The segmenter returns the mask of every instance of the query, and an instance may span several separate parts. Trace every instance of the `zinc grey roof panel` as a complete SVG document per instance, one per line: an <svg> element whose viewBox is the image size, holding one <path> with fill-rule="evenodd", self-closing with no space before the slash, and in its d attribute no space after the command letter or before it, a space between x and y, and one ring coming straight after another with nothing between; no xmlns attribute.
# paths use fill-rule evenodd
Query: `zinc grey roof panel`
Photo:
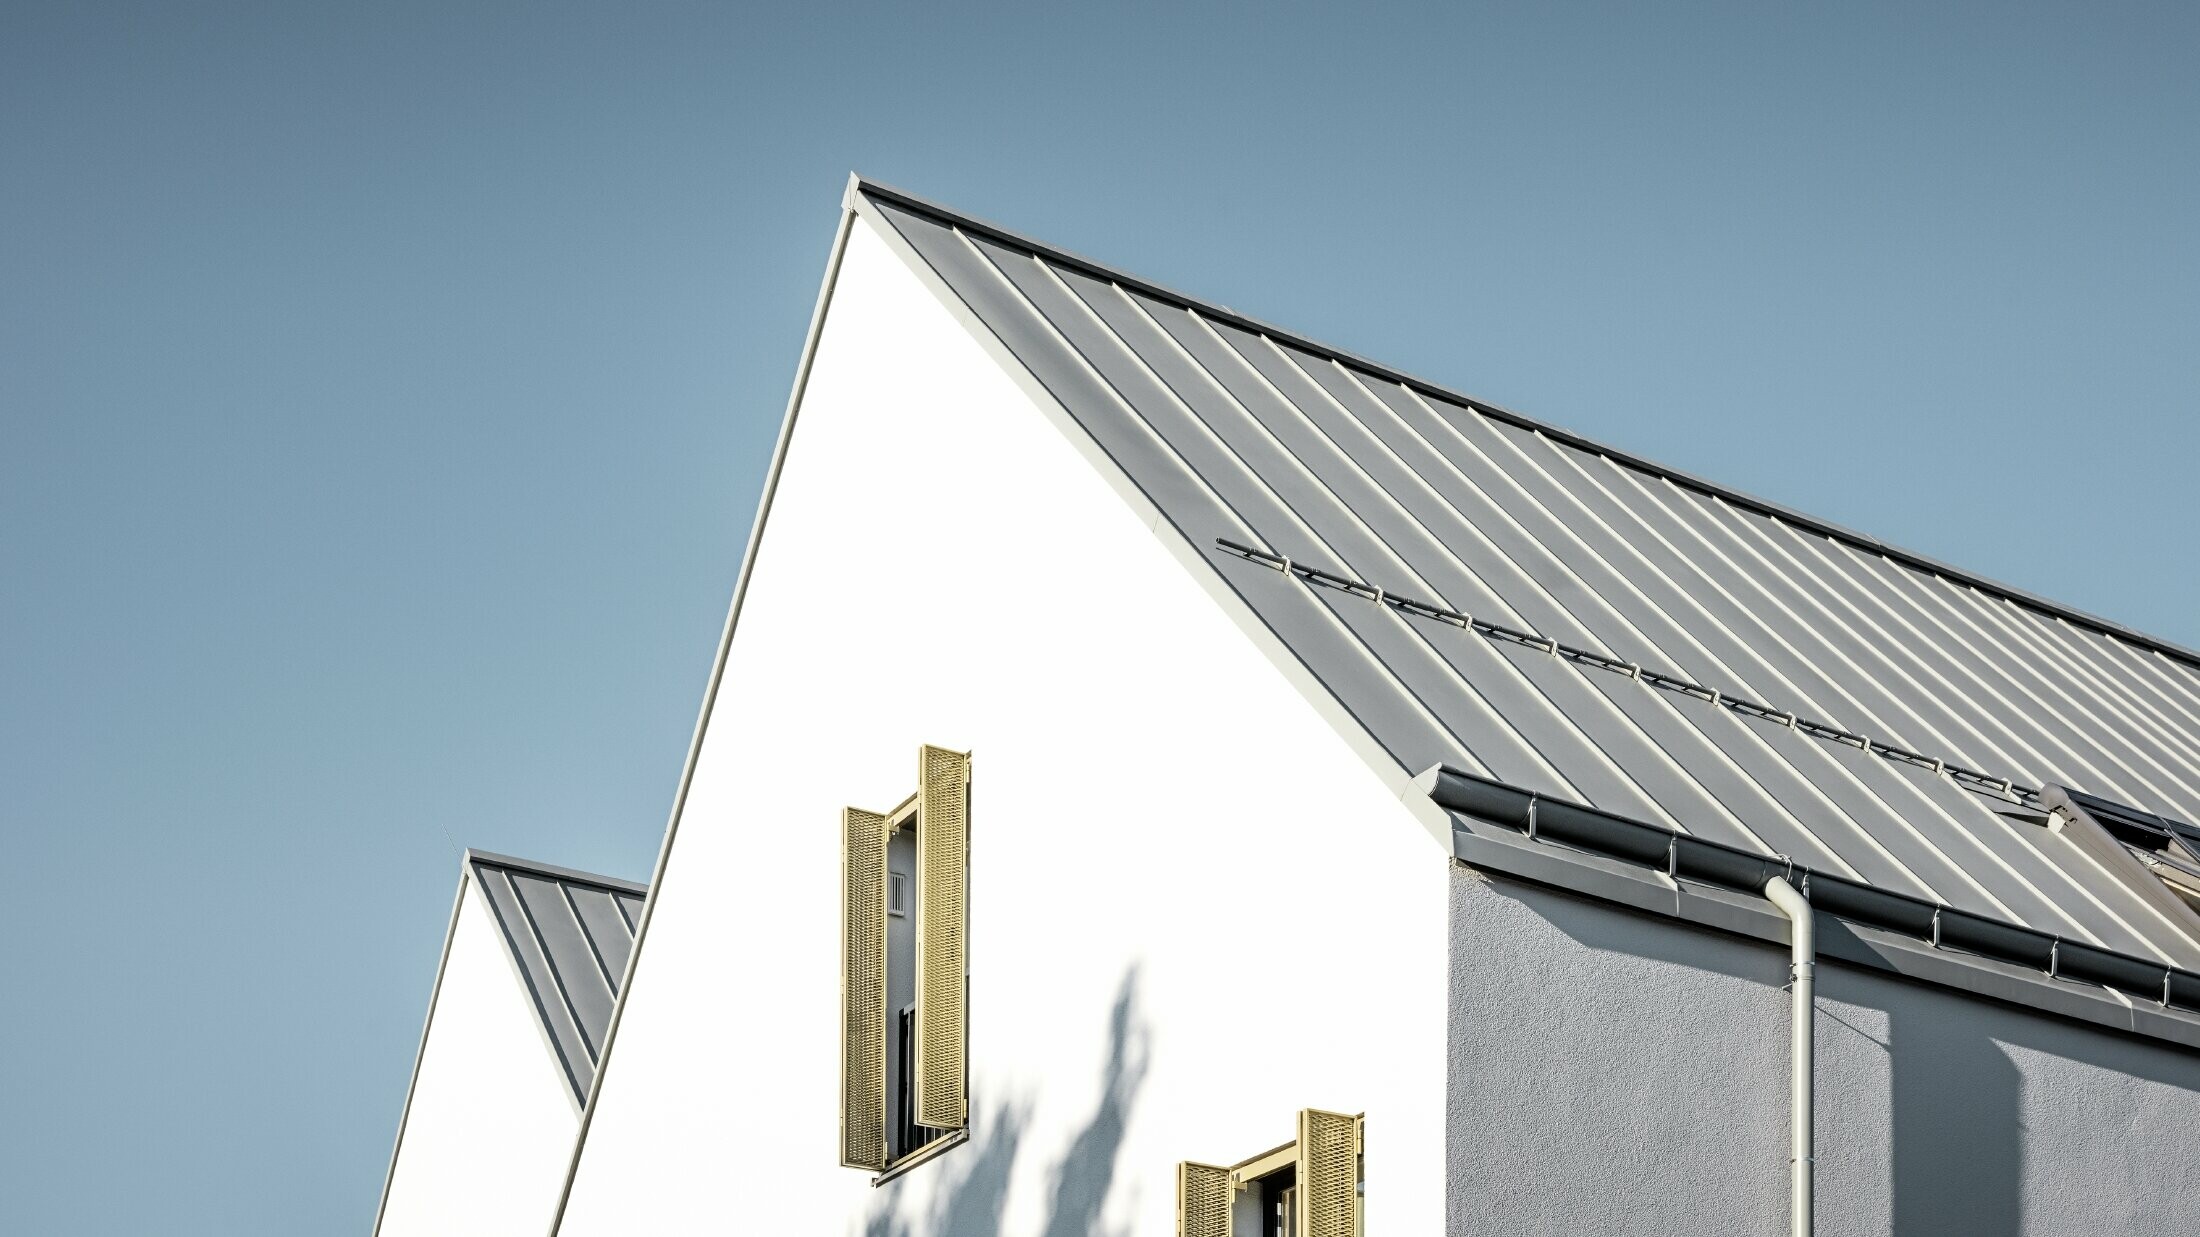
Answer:
<svg viewBox="0 0 2200 1237"><path fill-rule="evenodd" d="M1348 521L1330 521L1321 535L1309 525L1317 507L1337 508L1336 497L1280 464L1282 452L1258 433L1240 433L1227 442L1188 410L1061 286L1031 260L978 240L977 248L1076 353L1076 361L1094 371L1117 406L1150 431L1214 493L1256 542L1293 541L1321 554L1329 567L1385 558L1386 548ZM1553 709L1542 717L1517 683L1498 673L1480 679L1473 691L1450 676L1430 671L1437 654L1390 614L1326 596L1318 600L1438 719L1470 719L1492 704L1509 717L1541 724L1541 733L1529 744L1558 777L1551 788L1567 787L1654 813L1658 810ZM1269 465L1265 472L1248 465L1248 459Z"/></svg>
<svg viewBox="0 0 2200 1237"><path fill-rule="evenodd" d="M1634 615L1642 626L1659 627L1672 618L1681 618L1700 647L1715 647L1725 654L1724 670L1760 662L1760 671L1713 679L1760 700L1777 700L1825 714L1823 703L1797 688L1797 680L1832 693L1839 690L1816 667L1769 634L1758 641L1736 641L1734 634L1760 626L1760 615L1728 597L1724 587L1694 561L1674 554L1656 539L1636 539L1635 546L1657 546L1668 553L1668 570L1699 579L1687 600L1668 592L1674 613L1655 605L1638 605ZM1825 751L1812 744L1783 744L1796 770L1806 770L1814 785L1849 821L1865 821L1915 804L1913 794L1877 758L1848 762L1845 751ZM1971 880L1911 830L1887 827L1872 834L1873 847L1834 847L1870 880L1900 890L1921 880L1927 891L1956 905L1966 905ZM1507 480L1471 450L1460 453L1490 494L1507 492ZM1637 557L1616 544L1609 544L1606 570ZM1891 857L1911 879L1896 884L1880 860ZM1648 589L1664 588L1669 583L1652 572L1637 577ZM1649 514L1634 507L1629 514L1640 522ZM1565 542L1553 536L1553 547Z"/></svg>
<svg viewBox="0 0 2200 1237"><path fill-rule="evenodd" d="M2196 944L2120 881L2039 824L2026 796L2051 779L2093 785L2146 806L2200 817L2200 679L2186 651L1625 455L900 195L858 184L856 199L1034 379L1353 720L1408 773L1445 761L1508 782L1950 906L2135 955L2189 959Z"/></svg>
<svg viewBox="0 0 2200 1237"><path fill-rule="evenodd" d="M2046 639L2053 639L2077 661L2097 671L2125 699L2134 703L2154 721L2164 741L2177 751L2191 753L2200 742L2200 722L2186 712L2145 669L2140 659L2105 644L2099 636L2073 628L2069 624L2017 611L2011 619L2028 625ZM2170 771L2181 776L2188 793L2194 793L2195 772L2188 763L2172 766Z"/></svg>
<svg viewBox="0 0 2200 1237"><path fill-rule="evenodd" d="M528 873L511 872L506 873L519 897L547 964L552 985L569 1009L591 1063L598 1059L614 1000L611 987L571 905L566 900L559 883Z"/></svg>
<svg viewBox="0 0 2200 1237"><path fill-rule="evenodd" d="M1388 672L1319 599L1269 570L1223 556L1213 556L1220 574L1352 716L1403 765L1444 759L1447 751L1495 776L1529 785L1560 785L1515 735L1494 730L1488 739L1457 737ZM1120 408L1120 401L1076 356L1010 283L954 229L927 216L881 203L882 218L1061 404L1070 409ZM1085 415L1078 423L1149 501L1197 546L1216 536L1253 537L1245 522L1213 496L1197 475L1144 424L1124 415Z"/></svg>
<svg viewBox="0 0 2200 1237"><path fill-rule="evenodd" d="M1172 405L1159 409L1155 422L1170 420L1196 400L1207 423L1241 431L1223 436L1240 447L1239 459L1267 493L1238 492L1232 503L1242 512L1270 497L1284 504L1313 541L1338 556L1345 568L1363 576L1388 576L1439 600L1447 600L1444 589L1414 569L1431 567L1430 550L1440 555L1443 548L1422 534L1418 548L1400 543L1415 534L1393 503L1365 475L1334 468L1327 471L1318 432L1293 406L1258 388L1230 382L1231 374L1207 363L1203 382L1169 359L1182 357L1163 346L1139 354L1156 357L1179 375ZM1630 802L1656 820L1676 820L1668 796L1686 798L1684 788L1668 776L1658 753L1590 692L1575 672L1547 658L1503 656L1520 680L1506 674L1482 642L1439 640L1423 634L1421 642L1435 660L1498 709L1523 734L1541 734L1538 750L1573 784L1605 801ZM1088 304L1114 301L1111 290L1073 276L1064 277ZM1125 315L1116 319L1127 344L1153 329L1146 318ZM1570 724L1552 729L1538 722L1554 708ZM1271 541L1289 535L1288 529L1267 534ZM1123 314L1127 302L1110 307Z"/></svg>
<svg viewBox="0 0 2200 1237"><path fill-rule="evenodd" d="M2065 768L2073 784L2105 784L2123 759L2111 744L2102 741L2091 727L2075 723L2068 710L2049 705L2024 666L2006 658L1982 655L1928 594L1926 588L1896 575L1903 569L1876 556L1828 542L1824 556L1848 570L1852 586L1875 601L1909 632L1920 648L1931 651L1959 696L2025 737L2026 742L2047 754L2038 762L2043 769ZM2128 778L2114 777L2129 798ZM2052 771L2040 774L2042 780L2053 780Z"/></svg>
<svg viewBox="0 0 2200 1237"><path fill-rule="evenodd" d="M2038 770L2040 778L2075 784L2114 785L2128 798L2137 782L2125 765L2126 753L2097 746L2088 728L2064 726L2060 714L2035 707L2021 687L2008 681L1997 666L1945 655L1925 629L1931 621L1917 612L1909 594L1917 583L1897 579L1880 588L1858 577L1868 569L1845 550L1822 537L1786 529L1791 550L1834 581L1846 598L1864 610L1915 665L1934 693L1951 702L1975 700L1998 706L1965 710L1972 721L1996 736L2011 760L2002 766Z"/></svg>
<svg viewBox="0 0 2200 1237"><path fill-rule="evenodd" d="M1980 659L2007 667L2020 686L2031 708L2085 734L2082 743L2098 752L2095 763L2112 765L2146 740L2137 728L2099 711L2099 707L2058 663L2029 651L2009 634L1967 587L1918 590L1917 597L1957 645ZM2135 786L2130 793L2133 802L2145 802L2148 796Z"/></svg>
<svg viewBox="0 0 2200 1237"><path fill-rule="evenodd" d="M1865 682L1891 684L1910 673L1894 665L1897 659L1917 664L1898 632L1881 636L1867 614L1858 619L1868 630L1859 636L1832 609L1839 604L1856 613L1858 608L1831 589L1811 590L1790 582L1784 574L1795 561L1790 555L1785 561L1766 562L1766 576L1796 604L1814 606L1823 620L1811 624L1841 647L1844 658L1866 669ZM1927 726L1911 746L1937 745L1938 750L1957 751L1957 727L1976 733L1943 696L1929 689L1882 693L1908 711L1907 719L1897 718L1890 724ZM2142 797L2158 797L2166 791L2159 769L2150 772L2145 768L2148 737L2134 730L2110 757L2107 772ZM1733 542L1761 559L1786 553L1773 539L1769 521L1719 504L1712 510ZM1980 751L1974 738L1962 759L1978 767L2013 767L2013 760L2007 753ZM2024 764L2038 778L2055 762L2038 754ZM1796 570L1808 572L1808 563L1799 563ZM1827 577L1834 584L1845 583L1837 577Z"/></svg>
<svg viewBox="0 0 2200 1237"><path fill-rule="evenodd" d="M1321 435L1302 451L1302 458L1342 493L1371 486L1379 492L1361 507L1389 540L1412 548L1426 586L1437 600L1469 613L1501 613L1534 629L1597 643L1559 602L1540 590L1506 553L1502 541L1487 536L1412 468L1409 443L1382 440L1347 407L1368 397L1347 387L1317 388L1308 375L1269 343L1225 327L1219 336L1263 374L1274 389L1297 403ZM1669 700L1607 675L1590 675L1532 649L1502 645L1508 659L1592 688L1603 698L1584 707L1578 718L1686 831L1737 845L1767 845L1742 820L1784 815L1776 802L1742 776ZM1516 610L1489 583L1509 579L1527 602Z"/></svg>
<svg viewBox="0 0 2200 1237"><path fill-rule="evenodd" d="M1998 600L1981 598L1985 608L2019 648L2054 662L2080 690L2081 699L2120 736L2129 740L2130 771L2141 783L2141 794L2167 802L2192 802L2195 795L2189 758L2195 750L2193 737L2134 690L2136 686L2116 669L2093 661L2051 627L2043 626Z"/></svg>
<svg viewBox="0 0 2200 1237"><path fill-rule="evenodd" d="M1168 348L1153 323L1114 290L1071 273L1063 277L1073 293L1117 333L1117 338L1151 360L1151 374L1173 396L1149 420L1172 423L1185 411L1196 410L1209 423L1242 427L1243 460L1269 492L1234 503L1241 512L1270 498L1287 507L1314 539L1362 575L1383 572L1420 585L1422 594L1443 597L1444 589L1418 576L1399 547L1399 538L1413 535L1370 479L1334 469L1324 474L1314 428L1272 395L1235 383L1199 357ZM1514 672L1544 698L1538 701L1489 659L1493 652L1480 642L1442 640L1423 635L1427 649L1508 717L1555 707L1586 735L1597 754L1586 753L1559 730L1558 749L1545 751L1571 781L1611 799L1634 800L1661 820L1675 819L1643 773L1666 783L1669 794L1684 794L1656 766L1656 751L1636 752L1642 760L1629 764L1615 749L1643 744L1598 709L1576 674L1544 657L1512 660ZM1113 371L1123 357L1096 342L1088 358ZM1141 387L1143 375L1125 374L1117 389ZM1426 550L1442 548L1423 536L1421 563L1427 566ZM1052 302L1044 286L1037 295Z"/></svg>
<svg viewBox="0 0 2200 1237"><path fill-rule="evenodd" d="M613 894L605 890L568 885L564 890L586 936L608 990L615 997L631 952L633 937L631 928L615 903Z"/></svg>
<svg viewBox="0 0 2200 1237"><path fill-rule="evenodd" d="M505 856L469 851L467 869L492 908L545 1033L578 1102L585 1101L616 1002L618 982L632 945L646 886Z"/></svg>
<svg viewBox="0 0 2200 1237"><path fill-rule="evenodd" d="M1926 725L1919 710L1934 707L1928 693L1897 694L1907 685L1901 676L1879 662L1878 654L1770 562L1752 552L1720 512L1665 492L1659 495L1700 544L1732 565L1723 577L1732 581L1753 615L1775 613L1787 618L1779 637L1804 664L1835 667L1844 725L1919 751L1952 751L1946 736ZM2000 828L1980 828L1969 796L1938 779L1922 782L1907 778L1955 829L1937 831L1935 849L2002 905L2001 914L2052 929L2057 917L2094 932L2113 930L2087 914L2083 901L2052 898L2041 891L2067 889L2068 875L2052 869L2023 839ZM1972 909L1962 898L1949 897L1950 903ZM1898 766L1882 765L1884 772L1898 773Z"/></svg>
<svg viewBox="0 0 2200 1237"><path fill-rule="evenodd" d="M493 908L550 1042L575 1093L585 1095L587 1080L593 1076L594 1063L572 1012L559 989L543 943L534 930L505 869L478 867L479 885Z"/></svg>
<svg viewBox="0 0 2200 1237"><path fill-rule="evenodd" d="M1811 806L1790 808L1782 799L1814 798L1803 779L1745 727L1733 727L1731 717L1714 710L1688 708L1662 693L1642 693L1635 685L1598 676L1598 685L1664 746L1673 761L1739 819L1761 848L1848 868L1848 864L1799 825L1798 813L1811 814ZM1685 667L1693 660L1648 637L1641 626L1664 627L1664 616L1653 608L1637 609L1630 624L1590 589L1578 593L1576 603L1595 616L1611 615L1611 621L1587 625L1538 582L1540 578L1568 579L1566 567L1542 544L1518 530L1481 489L1454 468L1440 467L1426 481L1433 506L1424 520L1460 546L1471 542L1488 548L1475 563L1517 606L1492 593L1464 607L1479 612L1487 605L1544 632L1580 632L1588 644L1624 643L1644 660ZM1326 387L1339 404L1361 414L1403 465L1407 459L1430 454L1400 421L1387 415L1366 388L1350 381ZM1520 562L1538 569L1532 575Z"/></svg>

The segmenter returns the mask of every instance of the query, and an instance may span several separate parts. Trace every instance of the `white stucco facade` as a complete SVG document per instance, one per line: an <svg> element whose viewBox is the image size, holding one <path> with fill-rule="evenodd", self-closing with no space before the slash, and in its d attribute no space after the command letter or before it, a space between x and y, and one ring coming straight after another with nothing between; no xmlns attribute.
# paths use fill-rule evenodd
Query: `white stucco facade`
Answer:
<svg viewBox="0 0 2200 1237"><path fill-rule="evenodd" d="M1439 1232L1442 1224L1448 857L1387 786L1175 556L1168 529L1158 531L861 219L854 224L609 1058L559 1233L572 1237L645 1232L1055 1233L1172 1231L1175 1162L1237 1159L1286 1141L1302 1106L1367 1112L1369 1221L1381 1232ZM843 804L887 809L914 788L919 743L974 751L971 901L971 1142L883 1186L837 1164L839 817Z"/></svg>
<svg viewBox="0 0 2200 1237"><path fill-rule="evenodd" d="M570 1082L558 1065L490 907L469 875L461 888L376 1231L379 1237L539 1237L548 1229L579 1124L579 1111Z"/></svg>

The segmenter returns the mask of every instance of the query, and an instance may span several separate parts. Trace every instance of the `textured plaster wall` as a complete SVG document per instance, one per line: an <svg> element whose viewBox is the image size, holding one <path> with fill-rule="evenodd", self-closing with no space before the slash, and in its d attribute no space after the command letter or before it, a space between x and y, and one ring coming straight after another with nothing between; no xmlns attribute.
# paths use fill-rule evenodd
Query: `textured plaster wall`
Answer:
<svg viewBox="0 0 2200 1237"><path fill-rule="evenodd" d="M1785 951L1453 866L1447 1207L1452 1234L1774 1234L1787 1225L1788 1013ZM2200 1152L2200 1055L1844 966L1819 968L1817 1088L1818 1234L1957 1234L2200 1233L2200 1191L2191 1187L2190 1165Z"/></svg>

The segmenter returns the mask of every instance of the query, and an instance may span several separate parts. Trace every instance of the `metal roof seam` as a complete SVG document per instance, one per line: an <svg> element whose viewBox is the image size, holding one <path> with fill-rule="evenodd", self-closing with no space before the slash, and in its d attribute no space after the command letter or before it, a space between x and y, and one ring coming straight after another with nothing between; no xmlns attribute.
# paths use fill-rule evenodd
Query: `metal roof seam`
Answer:
<svg viewBox="0 0 2200 1237"><path fill-rule="evenodd" d="M1255 547L1218 537L1215 546L1240 558L1266 565L1313 586L1329 588L1393 608L1452 623L1492 638L1549 651L1572 662L1632 678L1745 715L1783 724L1815 737L1852 746L1890 760L1926 769L2027 807L2038 802L2039 788L1980 772L1774 708L1610 655L1567 645L1543 635L1488 622Z"/></svg>
<svg viewBox="0 0 2200 1237"><path fill-rule="evenodd" d="M1913 707L1857 665L1838 637L1811 624L1804 611L1823 607L1739 539L1719 498L1693 493L1667 480L1648 480L1629 478L1650 508L1664 511L1678 532L1710 559L1698 569L1749 616L1769 648L1777 648L1790 664L1814 677L1827 697L1819 703L1838 702L1867 724L1890 730L1889 716L1906 715L1923 729ZM2049 920L2069 920L2069 911L2044 896L2029 880L2009 869L2008 857L1977 831L1971 803L1951 803L1934 793L1938 786L1865 775L1878 784L1866 788L1885 817L1890 838L1906 838L1921 859L1938 864L1985 898L1995 914L2021 919L2026 914L2009 902L2012 895L2035 904L2029 910ZM2016 884L1989 884L1989 877L1965 859L1981 856ZM1869 739L1844 725L1838 738L1869 753ZM1848 668L1848 673L1829 672L1828 659ZM1761 567L1756 571L1736 556L1754 557Z"/></svg>
<svg viewBox="0 0 2200 1237"><path fill-rule="evenodd" d="M1962 676L1999 707L1991 713L2007 728L2021 731L2022 744L2040 758L2040 776L2115 785L2121 781L2104 772L2122 763L2099 736L2108 732L2089 719L2081 723L2075 709L2057 707L2046 698L2037 675L2022 675L2025 664L2021 659L1991 654L1958 628L1964 621L1951 607L1940 586L1950 582L1935 578L1933 587L1900 587L1913 576L1896 563L1829 540L1826 560L1854 587L1872 597L1926 647L1933 647L1945 666ZM2072 779L2073 772L2088 775Z"/></svg>
<svg viewBox="0 0 2200 1237"><path fill-rule="evenodd" d="M1857 682L1884 698L1875 712L1892 707L1898 714L1879 713L1915 727L1936 744L1951 744L1951 737L1967 731L1975 741L1986 742L1971 719L1949 708L1932 692L1922 691L1891 651L1899 648L1837 590L1830 588L1768 534L1775 522L1753 513L1742 513L1715 499L1705 503L1721 517L1713 524L1731 548L1756 566L1752 576L1763 589L1774 580L1814 617L1803 625L1825 649L1855 672ZM2068 916L2079 905L2089 906L2100 917L2095 926L2146 940L2130 919L2099 897L2066 866L2045 853L2040 838L2028 832L1970 828L1963 831L1980 853L2032 896ZM1866 629L1858 630L1834 608L1845 605ZM1884 756L1895 755L1868 738L1860 746ZM1893 689L1892 683L1907 683L1913 690L1906 693ZM2064 892L2075 895L2075 903L2057 895Z"/></svg>
<svg viewBox="0 0 2200 1237"><path fill-rule="evenodd" d="M1137 375L1163 393L1169 405L1198 428L1206 442L1236 465L1246 482L1303 535L1336 553L1328 544L1333 538L1313 528L1312 517L1280 494L1272 480L1244 459L1244 447L1229 440L1190 403L1191 394L1156 371L1153 360L1142 353L1081 293L1041 262L1037 267L1052 279L1050 286L1074 303L1088 320L1119 348ZM1320 495L1326 496L1340 518L1391 559L1405 566L1406 561L1390 544L1367 528L1363 518L1342 501L1253 413L1212 367L1189 351L1184 340L1154 319L1145 306L1111 283L1106 287L1124 301L1133 321L1151 329L1179 359L1255 433L1255 442L1263 443L1299 470ZM1142 423L1148 419L1116 382L1099 373L1097 367L1078 345L1064 338L1065 345L1071 348L1105 388ZM1549 756L1532 745L1526 745L1527 754L1560 784L1578 790L1570 776L1555 766ZM1424 636L1407 625L1404 632L1415 648L1432 661L1443 663L1443 655ZM1424 703L1430 722L1465 748L1464 736L1437 711ZM1499 722L1505 722L1504 712L1486 698L1481 689L1457 675L1465 690L1475 695ZM1625 779L1631 775L1610 754L1589 746L1614 776ZM1214 343L1236 355L1195 312L1185 312L1194 329L1207 330ZM1399 689L1413 695L1403 675L1385 662L1385 673L1394 679ZM1243 526L1251 517L1218 497ZM1034 304L1033 308L1060 337L1063 329ZM1564 718L1565 712L1555 701L1544 700L1553 717ZM1320 572L1334 581L1346 581L1350 577ZM1164 437L1148 422L1149 431ZM1198 473L1187 460L1184 467ZM1164 447L1176 451L1164 438ZM1262 377L1246 365L1256 379Z"/></svg>
<svg viewBox="0 0 2200 1237"><path fill-rule="evenodd" d="M570 886L560 883L559 892L568 913L587 947L598 976L602 978L609 993L615 1000L618 990L619 977L613 973L603 951L603 947L596 939L574 900Z"/></svg>
<svg viewBox="0 0 2200 1237"><path fill-rule="evenodd" d="M1941 695L1958 699L1977 693L1950 678L1959 675L2002 707L1971 712L1985 726L2000 732L2011 749L2024 757L2012 764L2024 764L2044 779L2068 779L2066 766L2108 784L2114 783L2085 754L2049 736L2042 722L1985 677L1987 670L1954 658L1899 607L1911 605L1910 601L1884 595L1854 573L1868 569L1852 550L1828 539L1792 529L1786 531L1795 547L1818 563L1826 577L1843 588L1851 600L1862 600L1875 608L1880 617L1873 620L1891 639L1901 642Z"/></svg>
<svg viewBox="0 0 2200 1237"><path fill-rule="evenodd" d="M1980 607L2017 647L2033 652L2032 664L2051 664L2083 698L2082 708L2101 725L2109 719L2122 719L2135 724L2125 730L2128 751L2134 759L2154 765L2163 781L2178 783L2185 797L2199 793L2172 759L2158 759L2147 750L2152 743L2163 743L2167 749L2177 747L2180 738L2143 711L2132 709L2133 699L2120 701L2109 693L2122 693L2121 685L2110 680L2099 668L2084 666L2044 633L2031 631L2003 606L1987 604ZM2131 773L2148 792L2161 800L2172 801L2178 798L2134 764ZM2191 736L2184 736L2184 743L2192 743Z"/></svg>
<svg viewBox="0 0 2200 1237"><path fill-rule="evenodd" d="M2110 949L2200 958L2151 914L2153 904L2070 852L2078 844L2039 828L2038 788L2073 782L2200 817L2200 677L2179 659L1897 553L1465 400L1284 333L857 184L858 210L981 340L1134 503L1143 496L1177 554L1209 564L1218 601L1234 593L1312 676L1301 687L1328 692L1378 752L1410 771L1442 762L1752 853L1781 851L1808 869L1923 900L1988 921L2034 925L2020 947L2075 973L2084 941ZM571 892L590 930L616 922L577 887ZM1949 941L1990 930L1954 921Z"/></svg>
<svg viewBox="0 0 2200 1237"><path fill-rule="evenodd" d="M1214 302L1194 297L891 186L856 175L851 179L850 194L860 193L1000 243L1192 311L1286 342L1491 418L1551 437L1579 449L1601 454L1631 469L1670 481L1697 493L1713 496L1886 557L1916 571L1940 575L1997 595L2022 606L2200 669L2200 652L1952 565L1843 526L1596 441L1585 436L1365 358L1350 351L1307 338Z"/></svg>
<svg viewBox="0 0 2200 1237"><path fill-rule="evenodd" d="M542 953L552 985L574 1026L580 1033L581 1045L592 1067L597 1057L598 1049L584 1022L570 989L571 982L561 971L544 934L536 911L508 872L501 873L512 890L515 901L538 950Z"/></svg>
<svg viewBox="0 0 2200 1237"><path fill-rule="evenodd" d="M1072 357L1087 379L1119 407L1147 440L1173 462L1220 509L1251 535L1249 517L1217 493L1214 482L1185 457L1183 447L1162 433L1064 332L1062 327L1033 302L1029 294L982 245L950 223L949 232L975 262L1030 314L1054 343ZM1366 644L1362 636L1346 627L1345 634L1426 721L1461 751L1475 751L1462 734L1420 695L1400 672ZM1229 456L1249 475L1253 475L1230 445L1201 416L1188 417L1212 448ZM1537 750L1523 743L1526 751L1558 785L1578 789ZM1033 255L1023 255L1059 292L1083 303ZM1308 535L1318 540L1295 510L1278 503L1286 517ZM1482 707L1501 724L1507 724L1503 712L1485 700ZM1326 606L1330 621L1342 625L1342 616ZM1102 322L1101 326L1123 347L1123 340Z"/></svg>

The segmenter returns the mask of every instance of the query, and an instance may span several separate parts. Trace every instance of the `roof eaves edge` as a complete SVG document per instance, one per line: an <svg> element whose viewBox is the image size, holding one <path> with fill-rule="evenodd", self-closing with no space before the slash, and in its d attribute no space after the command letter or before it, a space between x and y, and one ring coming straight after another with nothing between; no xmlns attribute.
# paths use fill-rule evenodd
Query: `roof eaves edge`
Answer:
<svg viewBox="0 0 2200 1237"><path fill-rule="evenodd" d="M1453 816L1454 856L1459 862L1704 926L1778 942L1785 939L1786 924L1738 881L1675 874L1675 861L1644 862L1641 855L1618 853L1634 847L1573 846L1535 833L1533 802L1579 817L1598 817L1621 829L1662 836L1778 872L1787 861L1731 848L1439 765L1414 778L1415 785ZM2049 936L2034 929L1882 891L1824 873L1802 874L1807 898L1812 877L1852 905L1859 894L1870 900L1915 904L1932 912L1930 936L1882 917L1856 913L1856 905L1828 907L1811 898L1818 914L1839 925L1842 933L1821 933L1827 955L2050 1014L2065 1016L2200 1049L2200 973L2074 940L2053 937L2057 947L2163 974L2165 999L2174 987L2178 1002L2147 1000L2071 972L2057 973L2051 952L2046 969L1942 939L1942 919L1980 924L1989 935ZM1492 809L1500 798L1529 802L1527 831L1495 819L1518 804ZM1870 948L1843 948L1843 934Z"/></svg>
<svg viewBox="0 0 2200 1237"><path fill-rule="evenodd" d="M852 203L859 195L879 198L1102 278L1227 323L1362 369L1378 376L1593 453L1686 488L1821 534L1908 565L1983 590L2040 613L2149 649L2200 670L2200 652L2111 620L1747 492L1656 461L1305 336L1201 298L1184 293L900 189L852 173L843 200Z"/></svg>

